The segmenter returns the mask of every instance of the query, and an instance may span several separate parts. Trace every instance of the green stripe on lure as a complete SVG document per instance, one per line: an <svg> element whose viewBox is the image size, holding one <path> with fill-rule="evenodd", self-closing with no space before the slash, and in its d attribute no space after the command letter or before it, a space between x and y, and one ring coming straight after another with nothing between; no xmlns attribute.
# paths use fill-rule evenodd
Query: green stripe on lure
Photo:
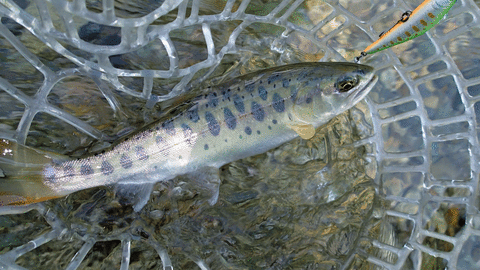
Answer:
<svg viewBox="0 0 480 270"><path fill-rule="evenodd" d="M437 24L448 12L457 0L426 0L412 12L408 11L403 14L401 19L390 29L386 32L382 33L377 41L374 42L363 51L362 51L360 56L355 58L355 62L359 61L361 57L378 52L413 39L422 35Z"/></svg>
<svg viewBox="0 0 480 270"><path fill-rule="evenodd" d="M218 180L218 168L222 165L243 158L262 153L300 136L307 140L315 134L315 129L351 107L366 96L376 82L372 67L349 63L301 63L272 68L242 76L207 89L206 93L183 104L175 110L171 118L147 126L144 130L113 147L109 151L80 159L69 160L65 157L42 152L7 140L0 140L0 167L4 175L0 180L0 205L21 205L63 196L87 188L114 184L128 194L139 197L133 202L135 211L140 211L147 201L154 183L171 179L178 175L190 175L198 182L210 182L211 204L216 202L218 194Z"/></svg>

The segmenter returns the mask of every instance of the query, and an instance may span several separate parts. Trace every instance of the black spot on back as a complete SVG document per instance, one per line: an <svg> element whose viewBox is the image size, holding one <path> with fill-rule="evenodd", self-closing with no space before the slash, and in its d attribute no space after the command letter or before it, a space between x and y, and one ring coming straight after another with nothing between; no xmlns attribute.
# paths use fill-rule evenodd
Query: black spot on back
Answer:
<svg viewBox="0 0 480 270"><path fill-rule="evenodd" d="M198 122L200 118L198 113L198 109L195 105L195 107L187 111L187 116L191 121L196 123L197 122Z"/></svg>
<svg viewBox="0 0 480 270"><path fill-rule="evenodd" d="M208 124L208 127L210 131L213 136L218 136L220 132L220 126L215 118L212 113L211 113L207 111L205 114L205 117Z"/></svg>
<svg viewBox="0 0 480 270"><path fill-rule="evenodd" d="M80 174L86 176L86 175L90 175L94 173L94 171L92 167L91 168L90 164L82 164L80 168Z"/></svg>
<svg viewBox="0 0 480 270"><path fill-rule="evenodd" d="M149 157L146 152L144 148L140 146L139 146L135 147L135 149L136 155L138 160L147 160Z"/></svg>
<svg viewBox="0 0 480 270"><path fill-rule="evenodd" d="M231 95L231 91L229 87L228 89L226 89L222 90L223 101L227 100L230 101Z"/></svg>
<svg viewBox="0 0 480 270"><path fill-rule="evenodd" d="M255 120L259 121L263 121L265 116L265 113L261 105L254 101L253 101L251 106L252 110L252 114Z"/></svg>
<svg viewBox="0 0 480 270"><path fill-rule="evenodd" d="M304 80L309 74L310 73L306 70L303 70L299 75L297 78L297 81L302 80Z"/></svg>
<svg viewBox="0 0 480 270"><path fill-rule="evenodd" d="M252 129L248 126L246 127L245 128L245 132L247 135L251 135L252 133Z"/></svg>
<svg viewBox="0 0 480 270"><path fill-rule="evenodd" d="M234 105L236 109L239 113L245 113L245 108L244 103L242 99L239 95L235 94L233 97L234 103Z"/></svg>
<svg viewBox="0 0 480 270"><path fill-rule="evenodd" d="M216 107L218 105L218 101L217 94L214 92L207 95L208 102L208 105L212 107Z"/></svg>
<svg viewBox="0 0 480 270"><path fill-rule="evenodd" d="M281 96L277 93L276 92L273 96L273 98L272 105L275 110L275 111L280 112L284 112L285 110L285 106L284 101Z"/></svg>
<svg viewBox="0 0 480 270"><path fill-rule="evenodd" d="M289 80L288 79L284 79L282 82L284 88L285 86L285 88L289 87Z"/></svg>
<svg viewBox="0 0 480 270"><path fill-rule="evenodd" d="M268 93L265 87L263 86L259 86L258 90L259 94L259 96L263 99L261 100L266 100L268 96Z"/></svg>
<svg viewBox="0 0 480 270"><path fill-rule="evenodd" d="M120 161L121 166L125 169L127 169L131 168L133 164L131 160L128 156L124 154L124 155L121 156Z"/></svg>
<svg viewBox="0 0 480 270"><path fill-rule="evenodd" d="M224 108L224 115L226 124L229 129L234 130L236 127L237 122L235 117L229 108Z"/></svg>
<svg viewBox="0 0 480 270"><path fill-rule="evenodd" d="M204 146L204 150L208 150L209 148L208 144L205 144Z"/></svg>
<svg viewBox="0 0 480 270"><path fill-rule="evenodd" d="M103 161L101 165L101 172L105 175L109 175L113 173L114 169L112 165L107 161Z"/></svg>
<svg viewBox="0 0 480 270"><path fill-rule="evenodd" d="M278 74L274 74L276 75L271 75L267 80L268 84L270 84L280 79L282 77Z"/></svg>
<svg viewBox="0 0 480 270"><path fill-rule="evenodd" d="M167 134L171 135L175 135L176 132L175 131L174 124L172 120L168 120L164 122L163 122L161 126L165 130Z"/></svg>

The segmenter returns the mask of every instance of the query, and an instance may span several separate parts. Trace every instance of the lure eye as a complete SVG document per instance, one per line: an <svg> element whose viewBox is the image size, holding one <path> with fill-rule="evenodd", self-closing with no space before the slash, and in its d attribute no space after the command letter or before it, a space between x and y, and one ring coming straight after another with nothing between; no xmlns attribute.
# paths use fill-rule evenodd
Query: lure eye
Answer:
<svg viewBox="0 0 480 270"><path fill-rule="evenodd" d="M356 86L358 85L359 81L357 76L345 76L347 77L342 77L338 79L335 85L336 89L341 93L347 92L352 89Z"/></svg>

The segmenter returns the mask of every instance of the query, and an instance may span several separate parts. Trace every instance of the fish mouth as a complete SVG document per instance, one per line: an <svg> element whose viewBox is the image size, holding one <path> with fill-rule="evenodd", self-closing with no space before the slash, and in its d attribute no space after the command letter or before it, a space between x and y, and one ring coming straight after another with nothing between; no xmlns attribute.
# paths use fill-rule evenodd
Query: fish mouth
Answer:
<svg viewBox="0 0 480 270"><path fill-rule="evenodd" d="M356 100L358 101L364 98L370 91L376 83L378 81L378 77L375 75L373 73L369 81L367 81L359 91L355 93L354 100Z"/></svg>

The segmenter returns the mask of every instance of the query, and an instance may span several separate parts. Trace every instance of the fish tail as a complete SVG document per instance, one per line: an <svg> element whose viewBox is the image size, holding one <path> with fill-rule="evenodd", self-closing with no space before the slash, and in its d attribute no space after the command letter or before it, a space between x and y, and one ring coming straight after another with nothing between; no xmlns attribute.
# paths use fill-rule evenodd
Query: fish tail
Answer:
<svg viewBox="0 0 480 270"><path fill-rule="evenodd" d="M0 206L13 205L23 205L47 200L59 197L65 194L58 194L53 190L44 184L44 170L45 166L57 161L66 159L65 156L47 152L40 151L17 143L6 139L0 139Z"/></svg>

